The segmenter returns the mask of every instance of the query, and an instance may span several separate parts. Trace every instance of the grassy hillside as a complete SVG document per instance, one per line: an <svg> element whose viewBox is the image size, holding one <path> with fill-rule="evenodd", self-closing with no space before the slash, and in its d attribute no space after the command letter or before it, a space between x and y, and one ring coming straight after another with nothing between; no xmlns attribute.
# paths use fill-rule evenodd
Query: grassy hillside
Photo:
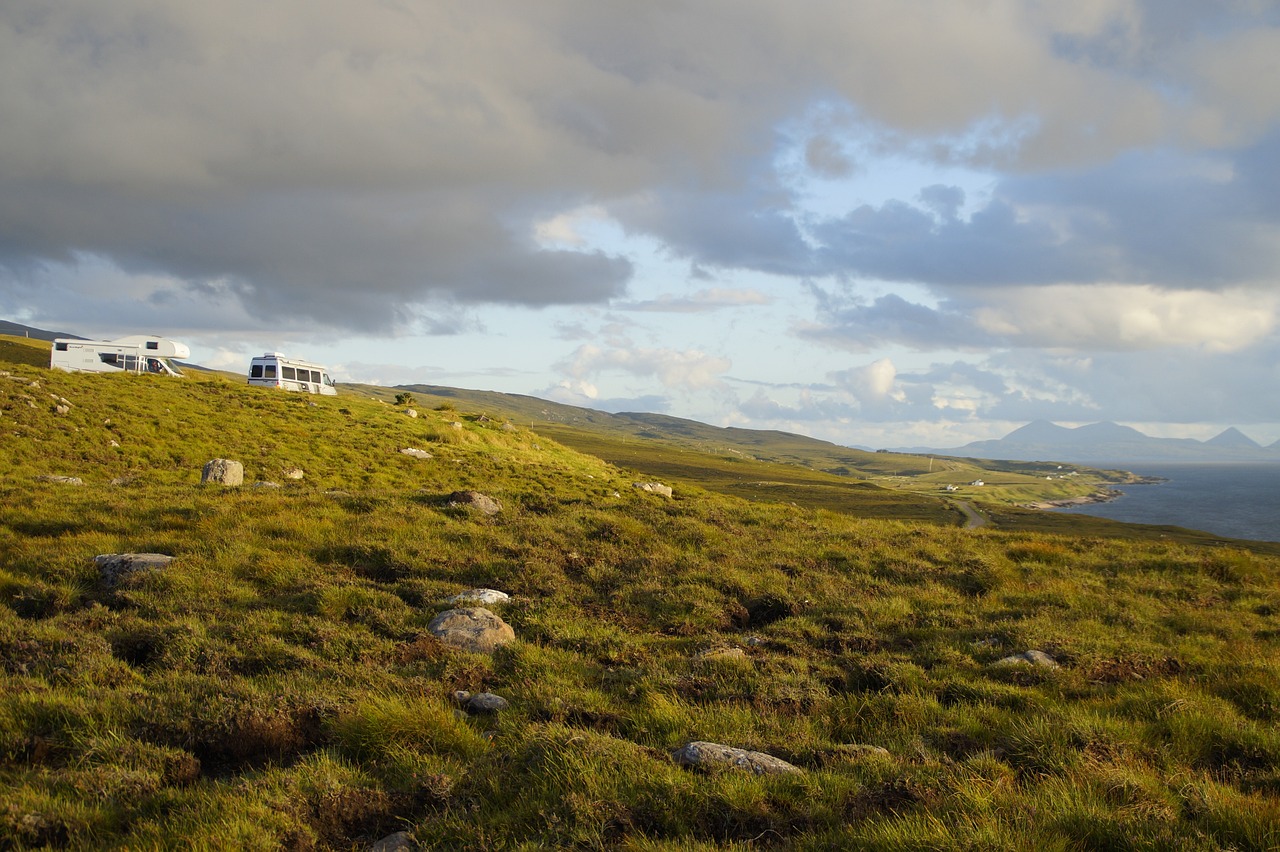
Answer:
<svg viewBox="0 0 1280 852"><path fill-rule="evenodd" d="M950 518L903 520L737 497L678 481L672 500L631 487L641 475L458 400L414 417L362 390L322 399L253 388L215 375L178 378L57 374L13 356L0 377L0 848L360 848L401 829L426 848L1266 849L1280 847L1280 562L1262 549L1107 536L961 528ZM449 649L425 630L450 595L479 585L504 590L513 600L494 607L518 637L491 656ZM778 777L679 767L670 753L692 739L766 751L803 770ZM150 551L176 557L168 567L107 582L95 555ZM202 463L217 457L244 462L245 486L199 485ZM452 700L454 690L497 692L511 707L495 715L466 715ZM473 488L501 501L496 516L449 504L449 493ZM996 664L1030 648L1051 654L1058 668ZM696 460L690 447L669 464L728 473L740 462ZM776 466L777 480L807 485L795 464ZM82 486L40 479L52 475L80 477Z"/></svg>

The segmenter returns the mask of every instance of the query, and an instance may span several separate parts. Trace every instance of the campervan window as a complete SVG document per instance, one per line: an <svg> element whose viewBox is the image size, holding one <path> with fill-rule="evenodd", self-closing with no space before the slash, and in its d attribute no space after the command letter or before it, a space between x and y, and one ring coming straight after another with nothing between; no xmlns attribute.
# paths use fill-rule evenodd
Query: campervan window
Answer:
<svg viewBox="0 0 1280 852"><path fill-rule="evenodd" d="M320 376L318 371L311 370L313 371L309 371L310 381L314 383L320 383Z"/></svg>
<svg viewBox="0 0 1280 852"><path fill-rule="evenodd" d="M295 368L287 366L281 366L281 379L294 380L295 378Z"/></svg>
<svg viewBox="0 0 1280 852"><path fill-rule="evenodd" d="M272 364L264 365L264 377L268 379L276 379L276 365Z"/></svg>
<svg viewBox="0 0 1280 852"><path fill-rule="evenodd" d="M158 350L159 346L158 341L147 341L145 344L145 348L149 350Z"/></svg>
<svg viewBox="0 0 1280 852"><path fill-rule="evenodd" d="M68 345L65 343L55 343L55 349L58 351L68 351Z"/></svg>
<svg viewBox="0 0 1280 852"><path fill-rule="evenodd" d="M251 364L250 377L253 378L262 378L263 374L263 365L259 364Z"/></svg>

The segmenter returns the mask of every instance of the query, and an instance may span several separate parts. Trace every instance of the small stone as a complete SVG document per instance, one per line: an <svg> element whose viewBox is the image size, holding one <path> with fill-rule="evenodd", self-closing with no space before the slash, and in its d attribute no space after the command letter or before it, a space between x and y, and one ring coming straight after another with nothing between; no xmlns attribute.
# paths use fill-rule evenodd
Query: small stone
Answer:
<svg viewBox="0 0 1280 852"><path fill-rule="evenodd" d="M272 481L257 481L252 484L252 488L273 489L278 489L282 487L280 484Z"/></svg>
<svg viewBox="0 0 1280 852"><path fill-rule="evenodd" d="M460 705L465 705L473 695L469 691L463 690L457 690L452 693L452 696L455 702Z"/></svg>
<svg viewBox="0 0 1280 852"><path fill-rule="evenodd" d="M61 475L42 475L35 478L38 481L79 486L85 485L83 481L80 477Z"/></svg>
<svg viewBox="0 0 1280 852"><path fill-rule="evenodd" d="M289 479L294 480L300 480L304 479L305 475L304 471L302 469L294 467L284 471L284 476Z"/></svg>
<svg viewBox="0 0 1280 852"><path fill-rule="evenodd" d="M400 452L411 457L419 459L429 459L433 458L433 455L427 451L416 448L402 448Z"/></svg>
<svg viewBox="0 0 1280 852"><path fill-rule="evenodd" d="M1029 665L1044 668L1059 668L1058 663L1049 655L1042 651L1033 649L1020 654L1010 655L999 660L993 665Z"/></svg>
<svg viewBox="0 0 1280 852"><path fill-rule="evenodd" d="M489 588L477 588L462 592L447 599L445 603L456 604L472 604L491 605L508 601L510 597L507 593Z"/></svg>
<svg viewBox="0 0 1280 852"><path fill-rule="evenodd" d="M722 661L746 659L747 657L745 650L741 648L732 647L730 648L716 648L705 650L697 655L699 659L710 661Z"/></svg>
<svg viewBox="0 0 1280 852"><path fill-rule="evenodd" d="M673 758L678 765L693 766L722 767L746 770L756 774L770 774L799 773L803 770L781 759L765 753L727 746L715 743L699 741L691 741L673 752Z"/></svg>
<svg viewBox="0 0 1280 852"><path fill-rule="evenodd" d="M369 848L369 852L410 852L410 850L416 850L420 847L407 831L400 831L387 836L379 840Z"/></svg>
<svg viewBox="0 0 1280 852"><path fill-rule="evenodd" d="M404 411L406 415L411 418L418 418L419 414L416 409L409 408Z"/></svg>
<svg viewBox="0 0 1280 852"><path fill-rule="evenodd" d="M168 566L175 558L171 556L158 553L120 553L96 555L94 560L104 581L109 585L115 585L126 577L137 572L158 570Z"/></svg>
<svg viewBox="0 0 1280 852"><path fill-rule="evenodd" d="M505 621L487 609L476 607L447 610L437 615L428 625L427 630L444 644L457 649L477 653L491 653L498 647L515 640L514 631Z"/></svg>
<svg viewBox="0 0 1280 852"><path fill-rule="evenodd" d="M487 692L483 692L473 695L466 703L465 708L469 713L478 714L493 714L509 709L509 702L500 696Z"/></svg>
<svg viewBox="0 0 1280 852"><path fill-rule="evenodd" d="M745 642L749 647L757 647L763 644L764 640L757 636L751 636L746 639Z"/></svg>
<svg viewBox="0 0 1280 852"><path fill-rule="evenodd" d="M486 515L497 515L501 510L501 504L495 499L479 492L473 491L457 491L450 494L447 499L447 505L452 507L467 506L474 508Z"/></svg>
<svg viewBox="0 0 1280 852"><path fill-rule="evenodd" d="M670 498L673 494L672 488L657 482L635 482L633 487L646 493L651 493Z"/></svg>

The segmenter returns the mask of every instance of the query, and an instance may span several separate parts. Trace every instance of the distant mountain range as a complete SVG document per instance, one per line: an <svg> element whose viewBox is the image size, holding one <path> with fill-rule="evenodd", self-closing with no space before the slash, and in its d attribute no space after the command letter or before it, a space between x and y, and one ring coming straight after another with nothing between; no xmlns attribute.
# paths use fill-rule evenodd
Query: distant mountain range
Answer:
<svg viewBox="0 0 1280 852"><path fill-rule="evenodd" d="M1151 437L1133 428L1110 422L1105 422L1070 428L1042 420L1030 423L999 439L972 442L961 447L948 449L924 448L897 448L890 451L990 459L1036 461L1057 461L1089 464L1143 462L1280 462L1280 441L1263 447L1232 426L1209 440L1163 438Z"/></svg>
<svg viewBox="0 0 1280 852"><path fill-rule="evenodd" d="M78 335L60 332L49 331L28 326L6 320L0 320L0 334L10 335L48 341L61 338L83 339Z"/></svg>

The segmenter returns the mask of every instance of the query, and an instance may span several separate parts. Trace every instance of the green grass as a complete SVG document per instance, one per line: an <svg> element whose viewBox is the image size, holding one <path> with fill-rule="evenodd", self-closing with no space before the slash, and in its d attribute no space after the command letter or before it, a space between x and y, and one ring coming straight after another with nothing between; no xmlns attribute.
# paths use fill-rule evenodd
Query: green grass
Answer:
<svg viewBox="0 0 1280 852"><path fill-rule="evenodd" d="M636 450L636 467L573 450L497 410L421 399L416 420L364 388L324 399L256 389L216 375L175 378L71 375L10 359L0 392L0 848L354 848L406 829L426 848L1270 849L1280 845L1280 596L1276 555L1267 547L1086 520L1062 533L1014 528L1045 513L995 510L996 526L966 531L955 517L917 512L924 499L793 464L696 453L693 447ZM448 650L425 631L446 597L474 585L503 589L514 598L497 608L519 637L491 657ZM805 769L798 776L760 777L676 767L669 752L691 738L768 751ZM105 585L92 562L97 553L162 551L177 558L168 568ZM465 716L451 699L457 689L500 693L512 706L497 716ZM243 461L246 487L200 486L200 466L214 456ZM447 505L448 493L475 488L503 502L495 517ZM1029 647L1053 654L1056 670L991 665ZM820 495L810 504L766 494L765 481ZM670 501L630 487L653 477L678 486ZM82 477L82 487L37 480L48 473ZM404 446L429 450L429 461L401 455ZM706 654L740 647L740 658Z"/></svg>

